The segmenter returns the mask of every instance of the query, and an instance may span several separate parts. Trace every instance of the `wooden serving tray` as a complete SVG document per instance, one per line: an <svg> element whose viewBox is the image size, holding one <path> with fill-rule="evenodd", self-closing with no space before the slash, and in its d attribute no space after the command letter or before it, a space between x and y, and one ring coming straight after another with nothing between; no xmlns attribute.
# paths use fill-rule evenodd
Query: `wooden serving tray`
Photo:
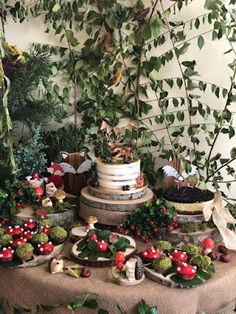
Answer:
<svg viewBox="0 0 236 314"><path fill-rule="evenodd" d="M77 251L77 246L80 241L82 241L82 239L78 241L72 246L71 253L71 255L76 258L81 265L87 265L93 267L106 267L111 266L112 262L112 259L108 258L99 257L97 261L89 261L86 256L86 258L81 258L77 255L81 252ZM132 248L127 248L125 252L124 253L127 258L136 252L136 243L134 239L128 236L126 236L122 235L122 236L130 241L130 245L134 247ZM118 234L119 236L121 235L119 234Z"/></svg>
<svg viewBox="0 0 236 314"><path fill-rule="evenodd" d="M53 251L51 254L47 255L38 255L34 254L32 259L28 261L21 261L17 259L14 260L10 262L2 262L0 263L0 267L9 268L20 268L33 267L38 266L46 262L52 258L58 255L62 252L64 245L65 244L62 244L55 246Z"/></svg>
<svg viewBox="0 0 236 314"><path fill-rule="evenodd" d="M185 280L178 278L174 269L174 267L165 275L162 274L157 272L153 269L146 267L144 267L144 271L146 276L152 280L157 282L160 284L170 287L174 288L187 289L200 285L210 279L214 273L215 272L213 263L212 263L207 271L203 270L197 270L196 277L192 280Z"/></svg>

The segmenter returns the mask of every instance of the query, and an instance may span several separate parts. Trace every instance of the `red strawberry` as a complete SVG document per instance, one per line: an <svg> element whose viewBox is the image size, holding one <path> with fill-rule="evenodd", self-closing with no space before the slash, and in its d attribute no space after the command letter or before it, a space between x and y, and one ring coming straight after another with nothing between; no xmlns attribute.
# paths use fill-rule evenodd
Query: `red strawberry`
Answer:
<svg viewBox="0 0 236 314"><path fill-rule="evenodd" d="M97 243L99 247L98 247L96 251L99 252L105 252L107 251L109 246L108 242L106 242L103 240L99 241L98 239Z"/></svg>
<svg viewBox="0 0 236 314"><path fill-rule="evenodd" d="M89 239L90 237L90 240L97 240L97 235L95 234L91 234L93 235L90 235Z"/></svg>

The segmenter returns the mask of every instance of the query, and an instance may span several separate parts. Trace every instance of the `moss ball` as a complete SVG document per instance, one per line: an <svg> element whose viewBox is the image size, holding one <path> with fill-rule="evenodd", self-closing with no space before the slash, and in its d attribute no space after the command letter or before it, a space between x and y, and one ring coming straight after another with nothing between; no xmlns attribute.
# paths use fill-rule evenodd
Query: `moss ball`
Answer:
<svg viewBox="0 0 236 314"><path fill-rule="evenodd" d="M63 228L59 226L54 226L56 227L53 227L49 235L51 239L59 243L60 243L64 242L67 237L67 231Z"/></svg>
<svg viewBox="0 0 236 314"><path fill-rule="evenodd" d="M172 265L172 262L170 258L169 257L166 257L162 258L154 259L152 263L153 268L158 271L159 270L165 270L169 269Z"/></svg>
<svg viewBox="0 0 236 314"><path fill-rule="evenodd" d="M10 243L13 239L14 238L10 235L4 234L0 237L0 245L5 246L11 245L10 244Z"/></svg>
<svg viewBox="0 0 236 314"><path fill-rule="evenodd" d="M0 236L1 236L5 233L5 229L0 227Z"/></svg>
<svg viewBox="0 0 236 314"><path fill-rule="evenodd" d="M28 244L22 244L18 246L15 252L16 256L21 259L23 260L27 260L30 259L33 253L34 248L33 247L30 243L26 243Z"/></svg>
<svg viewBox="0 0 236 314"><path fill-rule="evenodd" d="M190 255L194 256L195 255L199 255L199 251L200 251L198 246L190 243L185 243L182 248L184 252L185 251L188 255Z"/></svg>
<svg viewBox="0 0 236 314"><path fill-rule="evenodd" d="M49 238L48 238L47 234L43 233L37 233L33 235L31 239L31 242L35 244L39 244L48 242Z"/></svg>
<svg viewBox="0 0 236 314"><path fill-rule="evenodd" d="M52 227L53 223L53 221L52 220L47 218L47 219L40 220L39 222L38 222L41 227L46 227L47 226Z"/></svg>
<svg viewBox="0 0 236 314"><path fill-rule="evenodd" d="M191 262L192 264L197 266L198 267L202 269L206 269L210 266L212 262L210 257L208 256L198 255L196 255L192 257Z"/></svg>
<svg viewBox="0 0 236 314"><path fill-rule="evenodd" d="M172 249L172 244L168 241L157 241L155 244L155 246L160 247L163 251L170 252Z"/></svg>

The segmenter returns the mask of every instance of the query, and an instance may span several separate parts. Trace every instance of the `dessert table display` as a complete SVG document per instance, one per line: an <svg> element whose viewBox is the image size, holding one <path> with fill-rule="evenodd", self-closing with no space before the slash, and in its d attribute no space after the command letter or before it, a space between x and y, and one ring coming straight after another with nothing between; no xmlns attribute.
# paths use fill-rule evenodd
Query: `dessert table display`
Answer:
<svg viewBox="0 0 236 314"><path fill-rule="evenodd" d="M6 303L8 301L18 307L31 308L35 308L36 304L57 304L69 302L82 292L88 292L97 293L99 297L104 298L104 307L112 313L116 314L116 302L129 314L135 313L134 307L142 298L150 305L156 305L161 313L175 314L177 313L186 314L199 313L203 311L207 313L214 313L223 311L225 309L231 309L235 305L236 293L236 253L232 252L230 262L226 264L219 261L214 262L215 266L215 274L211 279L201 285L191 289L172 289L147 278L143 282L138 285L130 286L123 286L117 285L107 280L110 267L96 268L91 268L91 277L87 278L73 278L63 273L59 273L53 276L49 273L47 264L31 268L11 269L11 270L0 268L0 283L1 287L0 296L1 301L5 301L5 313L11 313ZM71 244L67 244L62 254L70 257ZM55 309L55 313L67 313L66 307ZM82 313L84 314L95 313L91 310L83 308ZM138 242L138 251L142 250L145 244ZM65 260L65 264L70 262Z"/></svg>

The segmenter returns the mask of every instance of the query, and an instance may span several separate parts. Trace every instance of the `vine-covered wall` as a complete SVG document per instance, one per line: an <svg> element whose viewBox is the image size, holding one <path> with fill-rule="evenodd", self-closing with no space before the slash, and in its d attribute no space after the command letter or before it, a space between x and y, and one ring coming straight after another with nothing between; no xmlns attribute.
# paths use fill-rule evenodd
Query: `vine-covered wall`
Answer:
<svg viewBox="0 0 236 314"><path fill-rule="evenodd" d="M101 121L105 118L114 125L124 118L137 120L139 127L140 146L147 145L149 151L166 159L176 156L189 156L199 167L199 172L207 182L227 191L227 186L231 188L229 195L233 196L236 190L234 183L235 179L236 153L232 148L236 146L235 128L236 124L233 102L235 101L235 32L232 28L234 11L225 12L224 1L215 0L155 1L51 1L32 1L30 19L20 24L8 18L5 30L7 40L23 48L34 42L58 46L63 46L65 50L55 49L58 60L52 68L52 78L63 92L64 105L73 104L67 109L71 112L76 108L76 115L71 116L81 126L82 140L97 143L96 133ZM156 162L157 166L163 164L165 160L157 158ZM91 125L95 132L91 134ZM230 5L236 5L232 0ZM80 113L84 119L79 119ZM24 16L24 7L21 14Z"/></svg>

